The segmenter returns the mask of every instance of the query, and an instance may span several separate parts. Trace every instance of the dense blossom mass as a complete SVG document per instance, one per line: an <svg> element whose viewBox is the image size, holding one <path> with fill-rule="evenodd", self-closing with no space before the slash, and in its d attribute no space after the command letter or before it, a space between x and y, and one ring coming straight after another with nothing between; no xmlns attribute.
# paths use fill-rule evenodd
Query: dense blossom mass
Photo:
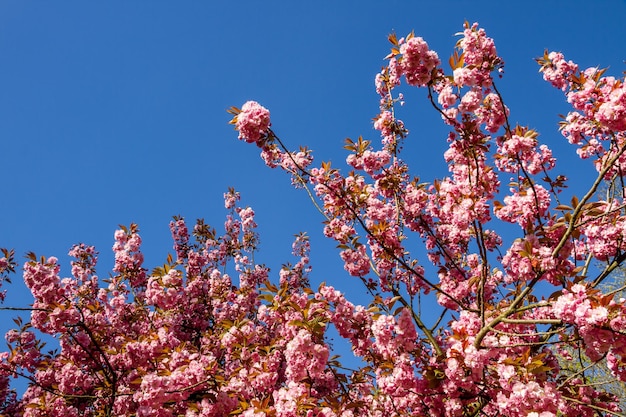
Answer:
<svg viewBox="0 0 626 417"><path fill-rule="evenodd" d="M233 188L224 195L227 215L222 234L200 220L192 228L179 216L169 223L175 247L163 266L145 269L138 226L130 225L115 232L113 273L107 280L96 275L97 251L88 245L74 246L71 277L59 277L59 260L29 255L22 274L34 297L30 319L5 335L10 349L0 354L0 414L15 416L79 416L198 417L240 415L249 417L456 416L495 416L526 417L622 415L619 398L588 373L596 364L605 363L610 371L605 377L626 383L626 301L601 285L626 259L626 217L623 176L626 171L626 82L595 68L582 70L558 52L546 52L538 61L544 79L563 92L573 109L561 121L561 132L583 161L588 159L592 185L578 197L571 194L551 152L531 127L510 124L509 111L497 87L504 65L493 40L477 25L466 24L447 68L425 40L412 34L400 39L390 35L391 53L375 81L380 110L373 123L382 140L377 144L362 138L346 140L348 174L325 162L315 165L309 148L290 151L271 128L269 111L253 100L230 110L240 139L257 146L266 165L287 171L295 187L308 189L324 217L323 234L336 242L346 272L372 296L369 305L357 305L330 284L309 288L309 240L305 233L296 236L293 246L294 263L286 263L276 276L254 259L258 240L254 209L240 205L240 196ZM396 118L404 102L401 87L423 88L428 96L428 110L439 116L448 132L445 155L449 176L419 180L400 156L404 142L410 140L408 123ZM359 369L347 369L334 354L329 334L330 328L351 347ZM16 265L12 251L4 250L0 263L1 279L8 279ZM10 386L12 378L27 378L29 387L19 398ZM41 333L57 339L57 351L44 350ZM564 360L586 364L573 370L564 366Z"/></svg>
<svg viewBox="0 0 626 417"><path fill-rule="evenodd" d="M239 138L249 142L258 142L262 137L268 133L270 122L270 114L267 109L255 102L249 101L243 105L237 121L236 126L240 133Z"/></svg>

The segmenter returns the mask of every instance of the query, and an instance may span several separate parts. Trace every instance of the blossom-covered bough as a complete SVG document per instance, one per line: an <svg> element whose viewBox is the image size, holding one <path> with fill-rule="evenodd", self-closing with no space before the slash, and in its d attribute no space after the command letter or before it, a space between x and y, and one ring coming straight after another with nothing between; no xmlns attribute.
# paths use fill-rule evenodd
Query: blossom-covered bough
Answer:
<svg viewBox="0 0 626 417"><path fill-rule="evenodd" d="M361 138L345 141L351 172L344 174L327 163L315 166L310 149L289 150L271 127L269 110L252 101L230 111L240 139L257 145L267 166L287 170L295 187L305 188L324 217L324 235L336 241L347 274L361 281L372 297L369 305L356 305L329 284L309 289L309 243L306 234L297 235L292 249L297 263L284 265L276 282L267 268L253 261L258 241L253 209L239 206L239 193L231 189L224 195L228 214L222 235L200 220L190 231L181 217L170 223L175 251L160 268L144 269L137 226L123 228L115 233L115 267L108 281L96 277L96 249L79 244L73 248L72 277L60 279L58 260L30 255L23 277L35 297L30 322L7 334L10 350L1 354L0 372L1 414L31 416L413 416L579 416L620 415L619 399L588 378L588 366L562 370L559 359L581 354L591 363L606 361L614 379L626 382L626 308L615 292L602 292L602 284L626 259L626 219L623 174L626 164L626 85L598 69L581 70L558 53L546 53L538 61L545 80L564 92L573 109L562 121L561 132L596 176L589 190L561 202L568 179L557 173L554 155L530 127L510 124L509 112L494 80L501 76L504 63L484 30L466 23L446 72L437 54L419 36L389 37L393 47L376 82L381 110L374 123L382 138L379 145ZM447 177L420 182L400 155L409 131L395 113L403 101L402 85L426 89L430 105L448 127ZM363 364L357 369L346 369L333 353L326 334L332 325ZM21 399L10 391L9 381L18 375L31 381ZM33 329L58 339L59 351L45 352ZM6 250L0 264L3 279L16 267L12 253ZM441 310L422 315L420 299L433 296ZM424 260L414 254L415 241L424 243ZM520 233L512 240L510 229Z"/></svg>

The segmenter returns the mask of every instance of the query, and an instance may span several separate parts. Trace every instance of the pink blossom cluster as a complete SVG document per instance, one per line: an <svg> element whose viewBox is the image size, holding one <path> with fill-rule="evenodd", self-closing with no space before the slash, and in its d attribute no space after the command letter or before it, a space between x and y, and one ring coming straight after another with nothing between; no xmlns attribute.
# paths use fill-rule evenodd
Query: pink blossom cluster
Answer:
<svg viewBox="0 0 626 417"><path fill-rule="evenodd" d="M240 194L233 189L230 189L228 193L224 193L225 208L228 209L233 209L237 203L240 199Z"/></svg>
<svg viewBox="0 0 626 417"><path fill-rule="evenodd" d="M395 143L397 135L401 132L405 133L404 125L402 121L395 118L393 114L389 111L383 110L374 123L374 128L379 131L380 131L383 138L383 144L390 144Z"/></svg>
<svg viewBox="0 0 626 417"><path fill-rule="evenodd" d="M389 61L388 65L384 67L381 73L377 74L375 80L376 91L381 97L381 107L393 100L391 94L391 90L400 84L401 70L398 66L398 60L393 56Z"/></svg>
<svg viewBox="0 0 626 417"><path fill-rule="evenodd" d="M170 229L174 243L174 248L178 260L181 261L186 258L188 249L189 239L189 232L185 223L183 219L178 218L170 222Z"/></svg>
<svg viewBox="0 0 626 417"><path fill-rule="evenodd" d="M270 112L258 103L254 101L247 101L242 107L240 113L236 115L235 127L239 132L239 138L249 143L257 143L268 134L270 125Z"/></svg>
<svg viewBox="0 0 626 417"><path fill-rule="evenodd" d="M565 91L569 86L568 79L573 75L578 72L578 65L577 65L571 61L565 61L563 54L559 52L551 52L544 56L541 69L544 79L549 82L555 87Z"/></svg>
<svg viewBox="0 0 626 417"><path fill-rule="evenodd" d="M598 121L607 128L616 131L626 131L626 85L622 82L612 77L607 77L604 81L606 84L603 89L605 93L604 101L599 106L596 113Z"/></svg>
<svg viewBox="0 0 626 417"><path fill-rule="evenodd" d="M569 112L561 124L561 131L570 143L578 145L577 152L582 159L595 158L597 172L608 171L607 176L616 174L616 172L626 166L624 159L620 157L619 152L623 145L626 134L626 89L624 85L624 80L604 75L605 71L597 68L590 68L580 71L577 65L570 61L566 61L561 53L551 52L538 59L544 78L556 87L562 89L566 94L567 100L573 107L573 111ZM616 158L618 163L613 162Z"/></svg>
<svg viewBox="0 0 626 417"><path fill-rule="evenodd" d="M299 257L299 261L294 265L288 264L284 265L279 274L280 278L280 284L291 287L296 288L307 286L309 282L308 275L311 271L311 267L309 263L310 244L308 236L303 233L297 235L292 245L292 253L294 256Z"/></svg>
<svg viewBox="0 0 626 417"><path fill-rule="evenodd" d="M439 66L440 62L439 58L436 52L429 49L428 44L420 37L408 37L404 42L400 41L400 49L401 59L399 62L399 68L406 79L408 84L414 86L425 86L430 82L433 77L433 71Z"/></svg>
<svg viewBox="0 0 626 417"><path fill-rule="evenodd" d="M288 365L284 373L289 380L299 382L307 378L319 378L323 376L329 356L329 348L325 344L315 343L310 332L304 329L300 329L293 339L286 344L285 357Z"/></svg>
<svg viewBox="0 0 626 417"><path fill-rule="evenodd" d="M626 226L626 221L615 208L623 204L621 200L615 200L611 202L605 202L599 201L594 203L593 207L596 212L600 210L607 213L607 215L599 217L593 214L582 217L580 230L583 236L576 243L576 248L579 253L590 253L598 260L607 262L619 255L624 248L624 243L621 238L623 232Z"/></svg>
<svg viewBox="0 0 626 417"><path fill-rule="evenodd" d="M177 303L185 302L182 298L180 288L182 284L182 277L180 271L173 269L163 276L149 276L147 287L145 294L145 298L147 303L156 307L167 310L173 308Z"/></svg>
<svg viewBox="0 0 626 417"><path fill-rule="evenodd" d="M464 66L455 69L453 74L455 84L459 86L475 86L488 87L492 85L491 71L502 69L503 63L502 58L498 56L493 39L487 36L484 28L479 28L477 23L470 25L466 23L462 38L458 41L457 46L463 53Z"/></svg>
<svg viewBox="0 0 626 417"><path fill-rule="evenodd" d="M568 323L575 323L581 327L590 326L599 326L605 324L608 319L608 312L607 308L601 305L596 306L592 306L591 300L587 297L587 288L583 285L579 284L575 284L568 290L563 290L563 294L555 302L552 307L553 314Z"/></svg>
<svg viewBox="0 0 626 417"><path fill-rule="evenodd" d="M344 262L344 266L347 272L352 276L366 276L370 271L370 262L366 250L366 246L362 245L354 249L346 249L339 254Z"/></svg>
<svg viewBox="0 0 626 417"><path fill-rule="evenodd" d="M478 107L475 111L475 113L479 122L485 125L485 129L490 133L496 133L506 122L506 118L509 112L505 105L501 101L499 96L494 93L489 93L484 97L482 106Z"/></svg>
<svg viewBox="0 0 626 417"><path fill-rule="evenodd" d="M120 229L115 232L115 238L116 242L113 246L113 250L115 255L115 264L113 270L115 272L129 272L132 276L132 286L141 287L145 285L146 279L146 274L142 267L144 258L140 250L141 242L141 238L138 233L131 229Z"/></svg>
<svg viewBox="0 0 626 417"><path fill-rule="evenodd" d="M515 135L505 138L503 137L498 139L498 159L496 159L496 165L501 171L514 173L518 173L521 169L532 175L540 174L543 171L551 170L555 165L555 160L552 155L552 151L545 145L538 145L533 130L523 135Z"/></svg>
<svg viewBox="0 0 626 417"><path fill-rule="evenodd" d="M522 190L511 189L511 194L504 197L504 205L497 207L494 211L496 216L505 221L513 223L515 222L524 228L530 227L538 218L544 217L551 203L551 194L542 186L536 183L532 189Z"/></svg>

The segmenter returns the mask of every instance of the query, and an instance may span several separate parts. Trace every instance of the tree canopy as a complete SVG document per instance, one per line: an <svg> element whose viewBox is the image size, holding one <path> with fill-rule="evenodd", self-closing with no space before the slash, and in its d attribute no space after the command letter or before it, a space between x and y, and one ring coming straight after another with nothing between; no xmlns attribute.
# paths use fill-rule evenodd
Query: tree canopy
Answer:
<svg viewBox="0 0 626 417"><path fill-rule="evenodd" d="M227 216L221 233L200 219L191 228L181 216L169 223L175 250L160 267L145 268L138 225L123 227L115 233L115 264L108 279L96 275L97 249L80 243L72 248L71 277L61 278L58 258L29 254L22 276L34 298L29 322L16 321L18 328L7 333L8 350L0 354L0 391L3 414L19 416L363 416L576 416L621 415L620 398L594 379L593 365L604 362L613 380L626 382L626 307L620 289L602 285L626 260L626 218L623 177L626 166L626 83L598 68L582 69L559 53L546 51L537 61L544 79L564 94L572 109L561 121L560 130L595 180L580 195L561 201L569 180L559 173L556 158L534 129L510 122L510 112L498 87L505 66L492 40L477 24L465 24L450 59L442 59L419 35L389 36L391 50L375 82L381 111L373 122L382 140L346 139L348 172L342 172L327 162L316 163L309 148L290 150L270 121L270 111L254 100L230 109L240 139L259 148L265 165L287 171L294 186L307 190L324 219L324 235L335 241L347 275L371 294L368 305L357 305L328 282L312 289L309 282L309 241L305 232L296 236L293 247L294 264L285 264L276 277L254 258L259 242L253 208L242 205L236 189L224 194ZM409 87L426 90L426 106L449 130L444 156L450 175L431 179L402 159L403 145L410 133L397 115ZM328 335L333 327L363 365L349 370L334 353ZM0 260L1 276L7 280L17 267L12 251L5 249ZM9 385L13 377L27 378L29 388L19 398ZM562 363L578 352L585 354L586 364L573 370ZM41 333L58 340L58 350L46 351L40 338ZM429 296L437 307L425 315L421 302Z"/></svg>

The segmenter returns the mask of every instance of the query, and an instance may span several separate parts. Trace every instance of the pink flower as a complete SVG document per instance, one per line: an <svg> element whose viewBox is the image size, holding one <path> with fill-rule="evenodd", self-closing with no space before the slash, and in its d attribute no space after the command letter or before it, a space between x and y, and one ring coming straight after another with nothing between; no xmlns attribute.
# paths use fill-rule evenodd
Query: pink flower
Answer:
<svg viewBox="0 0 626 417"><path fill-rule="evenodd" d="M241 113L237 114L235 127L239 132L239 139L242 139L249 143L255 142L258 144L260 139L264 137L269 132L270 120L270 112L258 103L254 101L248 101L242 106Z"/></svg>
<svg viewBox="0 0 626 417"><path fill-rule="evenodd" d="M400 67L409 85L420 86L425 86L432 80L432 72L440 63L437 53L429 49L428 44L420 37L412 37L400 46L400 52L402 55L402 59L400 63Z"/></svg>
<svg viewBox="0 0 626 417"><path fill-rule="evenodd" d="M570 83L569 77L578 71L578 66L571 61L565 61L563 53L551 52L548 55L548 60L543 63L541 70L544 79L549 82L555 87L565 91Z"/></svg>
<svg viewBox="0 0 626 417"><path fill-rule="evenodd" d="M350 249L346 249L339 254L344 261L344 267L350 275L355 276L364 276L368 274L370 270L370 264L367 255L365 246L361 244L356 250Z"/></svg>
<svg viewBox="0 0 626 417"><path fill-rule="evenodd" d="M459 106L459 110L463 112L472 112L476 110L480 105L482 97L482 93L480 89L472 89L463 95L461 102ZM453 73L455 74L455 81L458 74L459 76L461 75L460 71L457 75L457 70Z"/></svg>
<svg viewBox="0 0 626 417"><path fill-rule="evenodd" d="M608 100L600 105L597 113L598 121L610 129L618 131L622 131L626 130L626 85L622 84L620 87L616 87L608 94Z"/></svg>
<svg viewBox="0 0 626 417"><path fill-rule="evenodd" d="M458 96L454 94L451 86L448 85L443 88L438 97L438 101L441 106L445 109L447 109L454 105L458 99Z"/></svg>
<svg viewBox="0 0 626 417"><path fill-rule="evenodd" d="M544 216L549 207L551 199L550 193L542 186L537 184L533 189L527 190L521 190L511 189L512 194L505 197L503 206L497 207L494 211L496 216L501 219L512 223L517 222L521 227L526 228L530 226L538 217Z"/></svg>
<svg viewBox="0 0 626 417"><path fill-rule="evenodd" d="M493 39L486 36L484 29L478 28L478 24L474 23L471 27L466 23L463 36L459 41L457 45L462 51L464 59L464 66L454 70L453 78L456 85L460 87L465 86L472 86L489 87L492 83L491 72L497 69L501 72L503 64L502 60L497 54Z"/></svg>
<svg viewBox="0 0 626 417"><path fill-rule="evenodd" d="M506 122L506 116L508 116L509 112L508 108L502 103L498 95L494 93L490 93L485 98L483 102L483 106L478 108L476 111L476 115L479 119L481 123L486 124L485 129L491 133L497 132Z"/></svg>
<svg viewBox="0 0 626 417"><path fill-rule="evenodd" d="M315 379L321 377L324 371L329 355L329 348L325 345L315 343L310 332L302 328L287 344L285 352L285 359L287 363L286 376L290 381L299 382L308 377Z"/></svg>

